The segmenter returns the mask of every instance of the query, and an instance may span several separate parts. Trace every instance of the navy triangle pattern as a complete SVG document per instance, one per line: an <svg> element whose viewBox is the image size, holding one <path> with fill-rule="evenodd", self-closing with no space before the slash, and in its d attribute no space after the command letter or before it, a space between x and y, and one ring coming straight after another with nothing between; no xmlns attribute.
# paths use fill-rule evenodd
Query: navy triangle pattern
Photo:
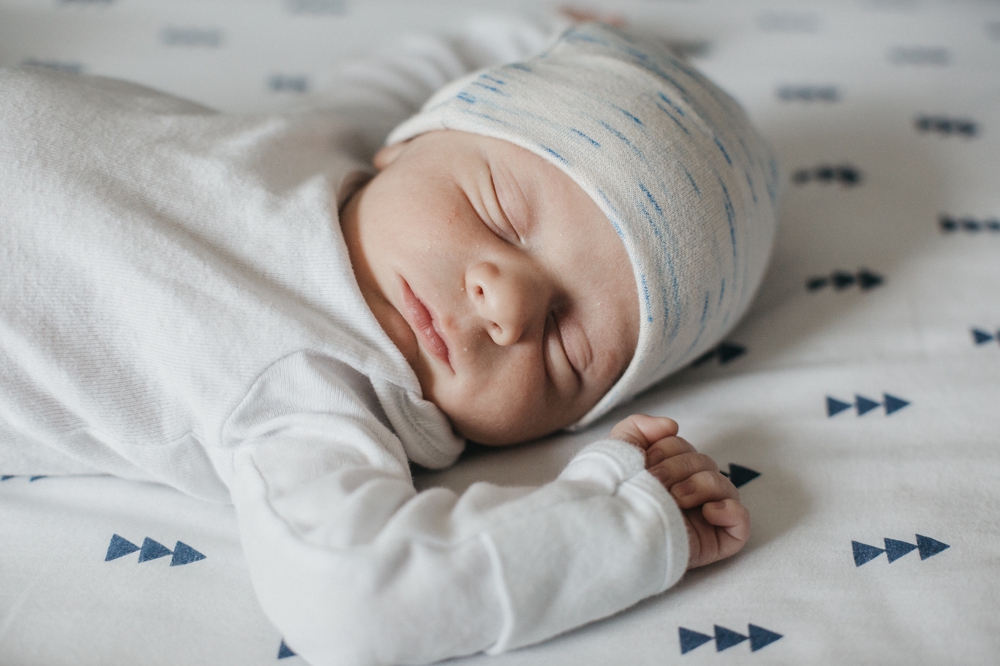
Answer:
<svg viewBox="0 0 1000 666"><path fill-rule="evenodd" d="M887 415L889 415L911 404L907 401L885 393L883 394L884 402L883 404Z"/></svg>
<svg viewBox="0 0 1000 666"><path fill-rule="evenodd" d="M138 562L140 563L163 557L172 554L170 550L158 542L146 536L143 542L140 552Z"/></svg>
<svg viewBox="0 0 1000 666"><path fill-rule="evenodd" d="M912 403L887 393L883 393L883 402L878 402L861 395L856 394L853 404L828 396L826 398L826 405L828 417L832 417L854 407L859 417L864 415L880 406L884 407L886 416L891 415Z"/></svg>
<svg viewBox="0 0 1000 666"><path fill-rule="evenodd" d="M886 550L873 546L852 540L852 545L854 560L857 567L859 567L882 554Z"/></svg>
<svg viewBox="0 0 1000 666"><path fill-rule="evenodd" d="M854 284L856 280L854 276L849 273L842 271L837 271L832 274L831 278L834 287L838 290L842 290Z"/></svg>
<svg viewBox="0 0 1000 666"><path fill-rule="evenodd" d="M175 546L170 566L178 566L205 559L206 556L182 542L178 541Z"/></svg>
<svg viewBox="0 0 1000 666"><path fill-rule="evenodd" d="M841 291L856 284L863 292L881 285L885 279L881 276L866 269L862 269L856 273L851 273L841 270L835 271L828 276L815 276L807 279L806 286L809 291L817 291L831 285L836 291Z"/></svg>
<svg viewBox="0 0 1000 666"><path fill-rule="evenodd" d="M0 478L0 482L19 477L24 475L2 475ZM37 475L28 477L29 482L33 482L43 478L47 478L48 475Z"/></svg>
<svg viewBox="0 0 1000 666"><path fill-rule="evenodd" d="M726 364L735 359L743 355L747 350L745 346L736 343L728 342L722 342L712 349L698 357L692 364L693 368L699 366L709 361L714 358L717 358L720 364Z"/></svg>
<svg viewBox="0 0 1000 666"><path fill-rule="evenodd" d="M139 550L140 548L131 542L114 533L110 542L106 555L105 561L110 561L129 554Z"/></svg>
<svg viewBox="0 0 1000 666"><path fill-rule="evenodd" d="M884 541L888 561L891 563L912 551L918 548L918 546L910 543L889 538L885 538Z"/></svg>
<svg viewBox="0 0 1000 666"><path fill-rule="evenodd" d="M921 561L937 554L950 547L950 545L941 542L922 535L917 534L916 539Z"/></svg>
<svg viewBox="0 0 1000 666"><path fill-rule="evenodd" d="M750 650L754 652L780 639L783 635L753 624L748 624L748 631L746 635L740 633L719 625L713 625L713 636L682 627L678 627L681 655L685 654L714 639L716 644L716 651L721 652L746 641L750 640Z"/></svg>
<svg viewBox="0 0 1000 666"><path fill-rule="evenodd" d="M734 359L743 355L746 351L746 347L736 344L723 342L719 344L716 349L720 363L725 364Z"/></svg>
<svg viewBox="0 0 1000 666"><path fill-rule="evenodd" d="M718 625L714 625L714 631L717 651L720 652L736 645L744 641L748 640L748 636L736 632Z"/></svg>
<svg viewBox="0 0 1000 666"><path fill-rule="evenodd" d="M679 636L681 648L681 654L684 654L702 645L707 642L712 640L712 636L693 631L679 626Z"/></svg>
<svg viewBox="0 0 1000 666"><path fill-rule="evenodd" d="M1000 342L1000 330L992 334L977 328L970 329L971 330L975 344L980 345L996 340L996 341Z"/></svg>
<svg viewBox="0 0 1000 666"><path fill-rule="evenodd" d="M105 561L111 561L132 553L139 551L138 564L172 555L170 566L179 566L205 559L206 556L183 542L177 541L175 547L172 551L160 543L146 536L140 547L117 534L113 534L106 553Z"/></svg>
<svg viewBox="0 0 1000 666"><path fill-rule="evenodd" d="M886 553L889 564L915 550L919 550L920 559L924 560L947 549L950 545L922 535L916 534L916 544L889 538L884 538L885 548L881 548L856 541L852 541L852 548L855 565L859 567L878 557L881 553Z"/></svg>
<svg viewBox="0 0 1000 666"><path fill-rule="evenodd" d="M755 470L731 463L729 463L729 472L720 471L721 474L728 477L735 487L739 488L754 479L762 475Z"/></svg>
<svg viewBox="0 0 1000 666"><path fill-rule="evenodd" d="M750 641L751 651L756 651L780 639L783 635L749 623L748 630Z"/></svg>
<svg viewBox="0 0 1000 666"><path fill-rule="evenodd" d="M875 408L879 407L880 403L869 399L859 395L855 395L855 404L858 415L863 415Z"/></svg>
<svg viewBox="0 0 1000 666"><path fill-rule="evenodd" d="M992 232L996 232L1000 231L1000 220L995 218L985 219L978 219L970 217L957 217L945 214L939 217L939 225L942 232L949 233L953 233L959 231L967 233L976 233L986 230Z"/></svg>
<svg viewBox="0 0 1000 666"><path fill-rule="evenodd" d="M850 403L843 402L828 396L826 397L827 405L828 417L834 416L852 407Z"/></svg>
<svg viewBox="0 0 1000 666"><path fill-rule="evenodd" d="M283 659L291 657L296 656L296 654L292 649L288 647L284 640L282 639L277 655L277 659Z"/></svg>

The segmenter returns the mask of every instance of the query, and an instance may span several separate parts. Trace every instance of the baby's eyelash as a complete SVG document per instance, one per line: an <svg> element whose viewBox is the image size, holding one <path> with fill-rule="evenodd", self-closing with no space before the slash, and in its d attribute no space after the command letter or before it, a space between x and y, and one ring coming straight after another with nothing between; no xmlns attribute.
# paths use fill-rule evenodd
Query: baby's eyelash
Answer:
<svg viewBox="0 0 1000 666"><path fill-rule="evenodd" d="M562 327L560 326L558 317L554 309L550 313L559 343L561 349L562 349L568 364L579 379L580 372L573 363L566 349L566 344L563 336Z"/></svg>
<svg viewBox="0 0 1000 666"><path fill-rule="evenodd" d="M501 202L496 183L495 177L495 173L491 168L490 173L490 182L494 201L496 202L497 209L508 227L513 238L508 240L515 244L523 244L523 239L511 220L507 212Z"/></svg>
<svg viewBox="0 0 1000 666"><path fill-rule="evenodd" d="M513 244L519 244L520 240L515 233L505 232L497 222L483 220L484 224L489 228L492 233L505 242Z"/></svg>

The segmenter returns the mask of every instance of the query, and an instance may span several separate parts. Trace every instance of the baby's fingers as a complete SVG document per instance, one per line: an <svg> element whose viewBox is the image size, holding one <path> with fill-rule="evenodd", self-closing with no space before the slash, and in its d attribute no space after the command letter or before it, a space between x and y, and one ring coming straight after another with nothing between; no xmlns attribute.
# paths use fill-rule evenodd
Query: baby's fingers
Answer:
<svg viewBox="0 0 1000 666"><path fill-rule="evenodd" d="M562 5L558 11L564 15L575 23L582 23L595 21L599 21L617 27L625 27L625 19L620 14L600 13L591 10L581 9L566 5Z"/></svg>
<svg viewBox="0 0 1000 666"><path fill-rule="evenodd" d="M646 467L649 469L661 463L669 458L685 453L689 453L696 452L696 449L684 439L675 435L662 438L652 443L646 450Z"/></svg>
<svg viewBox="0 0 1000 666"><path fill-rule="evenodd" d="M703 506L702 514L706 522L716 527L720 538L720 546L724 546L727 542L733 548L720 547L720 558L728 557L739 551L750 536L750 520L749 511L736 499L727 499L720 501L708 503Z"/></svg>
<svg viewBox="0 0 1000 666"><path fill-rule="evenodd" d="M633 414L619 422L612 430L608 437L625 441L645 450L653 443L661 439L675 435L678 431L678 424L672 419L665 417L655 417L643 414Z"/></svg>
<svg viewBox="0 0 1000 666"><path fill-rule="evenodd" d="M654 464L650 465L649 455L647 458L647 468L650 473L661 482L669 492L675 484L686 480L696 474L703 471L718 472L718 467L712 458L704 454L697 453L693 449L689 452L679 453ZM689 447L691 446L679 438L669 438L678 440Z"/></svg>
<svg viewBox="0 0 1000 666"><path fill-rule="evenodd" d="M708 503L729 499L738 500L740 495L730 480L717 471L706 470L695 473L687 479L677 483L670 488L670 492L674 497L680 509L688 509Z"/></svg>

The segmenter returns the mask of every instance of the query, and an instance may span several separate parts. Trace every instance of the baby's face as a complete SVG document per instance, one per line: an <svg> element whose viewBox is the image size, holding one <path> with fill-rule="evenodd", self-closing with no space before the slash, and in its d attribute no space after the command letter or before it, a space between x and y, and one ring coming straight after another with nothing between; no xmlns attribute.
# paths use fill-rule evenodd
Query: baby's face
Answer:
<svg viewBox="0 0 1000 666"><path fill-rule="evenodd" d="M622 374L636 349L639 325L637 289L625 247L601 210L572 179L546 160L507 141L449 130L432 132L382 150L374 162L381 172L347 202L340 217L358 283L378 322L410 363L426 397L444 411L460 434L482 444L505 444L526 441L571 424L588 411Z"/></svg>

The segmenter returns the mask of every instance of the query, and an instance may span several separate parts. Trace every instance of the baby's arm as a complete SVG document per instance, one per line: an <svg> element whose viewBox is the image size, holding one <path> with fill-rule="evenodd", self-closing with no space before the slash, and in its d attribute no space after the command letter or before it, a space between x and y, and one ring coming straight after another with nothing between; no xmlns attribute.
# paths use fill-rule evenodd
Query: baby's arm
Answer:
<svg viewBox="0 0 1000 666"><path fill-rule="evenodd" d="M264 611L282 632L289 646L314 665L424 663L484 650L496 653L537 642L619 611L676 583L687 567L690 551L683 514L665 488L647 471L644 451L619 439L596 441L576 454L557 479L538 487L503 487L477 482L460 495L443 488L415 491L400 441L366 406L364 379L351 369L318 355L299 352L279 361L261 377L224 427L224 446L213 451L231 489L250 575Z"/></svg>
<svg viewBox="0 0 1000 666"><path fill-rule="evenodd" d="M643 415L632 415L617 424L610 434L611 438L623 440L645 450L647 469L672 495L683 512L688 533L690 549L688 568L696 568L732 556L744 546L750 535L749 511L740 503L738 492L730 480L721 474L716 464L709 456L697 452L691 444L677 436L678 426L673 419Z"/></svg>

